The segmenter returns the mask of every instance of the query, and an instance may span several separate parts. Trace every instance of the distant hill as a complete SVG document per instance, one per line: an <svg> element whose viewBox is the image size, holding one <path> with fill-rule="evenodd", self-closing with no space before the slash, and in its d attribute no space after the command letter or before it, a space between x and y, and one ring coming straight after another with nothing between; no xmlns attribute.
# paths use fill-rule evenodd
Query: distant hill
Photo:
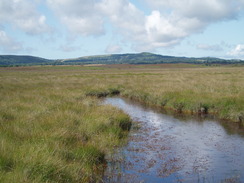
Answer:
<svg viewBox="0 0 244 183"><path fill-rule="evenodd" d="M76 58L68 59L63 59L51 60L38 57L28 56L5 55L0 56L0 66L23 65L69 65L92 64L148 64L171 63L180 63L203 64L244 64L244 60L229 60L211 57L203 57L201 58L185 57L165 56L151 53L143 52L144 53L126 54L116 54L106 55L88 56Z"/></svg>
<svg viewBox="0 0 244 183"><path fill-rule="evenodd" d="M244 63L244 61L242 60L228 60L211 57L196 58L190 57L184 57L166 56L155 54L144 52L143 53L133 54L121 54L103 55L93 56L81 57L72 59L68 59L60 60L61 62L66 63L73 63L94 64L149 64L170 63L191 63L200 64L204 63L219 64L227 64L240 63Z"/></svg>
<svg viewBox="0 0 244 183"><path fill-rule="evenodd" d="M24 65L42 65L51 64L55 62L54 60L45 59L43 58L31 56L26 56L10 55L0 55L0 66L7 66Z"/></svg>

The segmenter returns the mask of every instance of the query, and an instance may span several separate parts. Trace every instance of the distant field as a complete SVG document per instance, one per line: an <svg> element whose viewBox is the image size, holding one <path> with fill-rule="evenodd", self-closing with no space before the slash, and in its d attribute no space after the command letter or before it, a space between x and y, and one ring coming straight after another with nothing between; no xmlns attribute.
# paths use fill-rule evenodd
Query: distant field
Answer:
<svg viewBox="0 0 244 183"><path fill-rule="evenodd" d="M99 174L103 169L105 164L105 156L112 152L113 148L125 141L131 123L129 117L121 111L109 106L101 106L97 98L87 96L119 92L122 96L148 104L185 113L212 113L220 118L235 122L244 121L244 67L222 66L211 67L189 64L130 65L118 65L72 66L44 66L0 68L0 182L86 182L100 179Z"/></svg>

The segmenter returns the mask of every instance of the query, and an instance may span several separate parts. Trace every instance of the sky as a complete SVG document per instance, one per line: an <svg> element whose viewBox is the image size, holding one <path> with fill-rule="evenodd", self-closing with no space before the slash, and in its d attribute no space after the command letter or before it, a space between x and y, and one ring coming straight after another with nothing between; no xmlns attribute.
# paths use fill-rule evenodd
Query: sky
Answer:
<svg viewBox="0 0 244 183"><path fill-rule="evenodd" d="M216 57L230 59L244 59L244 0L0 0L0 55L30 55L52 59L57 59L74 58L83 56L109 54L150 52L163 55L195 57Z"/></svg>

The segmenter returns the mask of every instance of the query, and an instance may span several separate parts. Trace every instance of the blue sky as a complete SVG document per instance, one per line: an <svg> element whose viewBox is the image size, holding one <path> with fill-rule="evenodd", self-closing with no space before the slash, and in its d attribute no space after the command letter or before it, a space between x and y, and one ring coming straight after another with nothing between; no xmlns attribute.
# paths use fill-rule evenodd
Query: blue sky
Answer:
<svg viewBox="0 0 244 183"><path fill-rule="evenodd" d="M71 58L90 55L94 55L120 53L127 53L150 52L166 55L198 57L202 57L211 56L223 58L231 58L244 59L244 0L206 0L202 1L196 0L0 0L0 54L32 55L47 58Z"/></svg>

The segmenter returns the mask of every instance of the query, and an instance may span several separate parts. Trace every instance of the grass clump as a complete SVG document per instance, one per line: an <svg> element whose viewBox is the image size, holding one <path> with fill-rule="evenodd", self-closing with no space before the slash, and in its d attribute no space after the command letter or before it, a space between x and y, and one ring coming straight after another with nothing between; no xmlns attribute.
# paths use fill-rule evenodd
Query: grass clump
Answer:
<svg viewBox="0 0 244 183"><path fill-rule="evenodd" d="M112 96L117 95L121 94L120 93L120 90L116 88L109 88L108 90L110 95Z"/></svg>
<svg viewBox="0 0 244 183"><path fill-rule="evenodd" d="M106 91L93 90L88 92L87 91L86 96L96 97L99 98L108 96L110 94L108 93L110 92Z"/></svg>
<svg viewBox="0 0 244 183"><path fill-rule="evenodd" d="M73 182L72 176L70 175L66 172L58 167L54 166L56 165L48 164L39 163L35 164L31 167L30 168L27 173L28 174L28 178L32 180L37 180L41 182L55 182L66 183Z"/></svg>
<svg viewBox="0 0 244 183"><path fill-rule="evenodd" d="M15 165L14 166L14 161L8 157L5 157L0 155L0 171L2 171L6 172L11 171L13 170Z"/></svg>
<svg viewBox="0 0 244 183"><path fill-rule="evenodd" d="M71 160L76 161L84 161L85 159L85 163L89 165L98 165L102 163L105 163L105 153L100 151L99 149L91 145L87 146L84 146L74 150L72 154L73 159ZM84 156L86 157L84 160Z"/></svg>
<svg viewBox="0 0 244 183"><path fill-rule="evenodd" d="M62 76L62 72L55 74L51 72L49 74L39 73L35 71L34 73L10 72L5 73L6 75L0 77L1 83L4 87L0 89L1 98L0 99L0 182L58 182L96 182L101 180L105 162L105 155L113 151L113 147L122 144L129 131L122 124L126 122L131 123L129 117L121 111L110 106L100 105L100 101L93 97L86 96L84 88L76 88L78 81L76 77L66 82L67 76ZM85 80L81 79L81 85L85 85Z"/></svg>
<svg viewBox="0 0 244 183"><path fill-rule="evenodd" d="M120 90L116 88L109 88L106 90L93 90L87 91L85 95L91 97L95 97L100 98L110 96L118 95L120 94Z"/></svg>
<svg viewBox="0 0 244 183"><path fill-rule="evenodd" d="M127 115L126 117L122 116L123 117L118 117L116 120L116 124L117 122L119 126L122 130L126 131L129 131L131 127L132 124L130 119Z"/></svg>

